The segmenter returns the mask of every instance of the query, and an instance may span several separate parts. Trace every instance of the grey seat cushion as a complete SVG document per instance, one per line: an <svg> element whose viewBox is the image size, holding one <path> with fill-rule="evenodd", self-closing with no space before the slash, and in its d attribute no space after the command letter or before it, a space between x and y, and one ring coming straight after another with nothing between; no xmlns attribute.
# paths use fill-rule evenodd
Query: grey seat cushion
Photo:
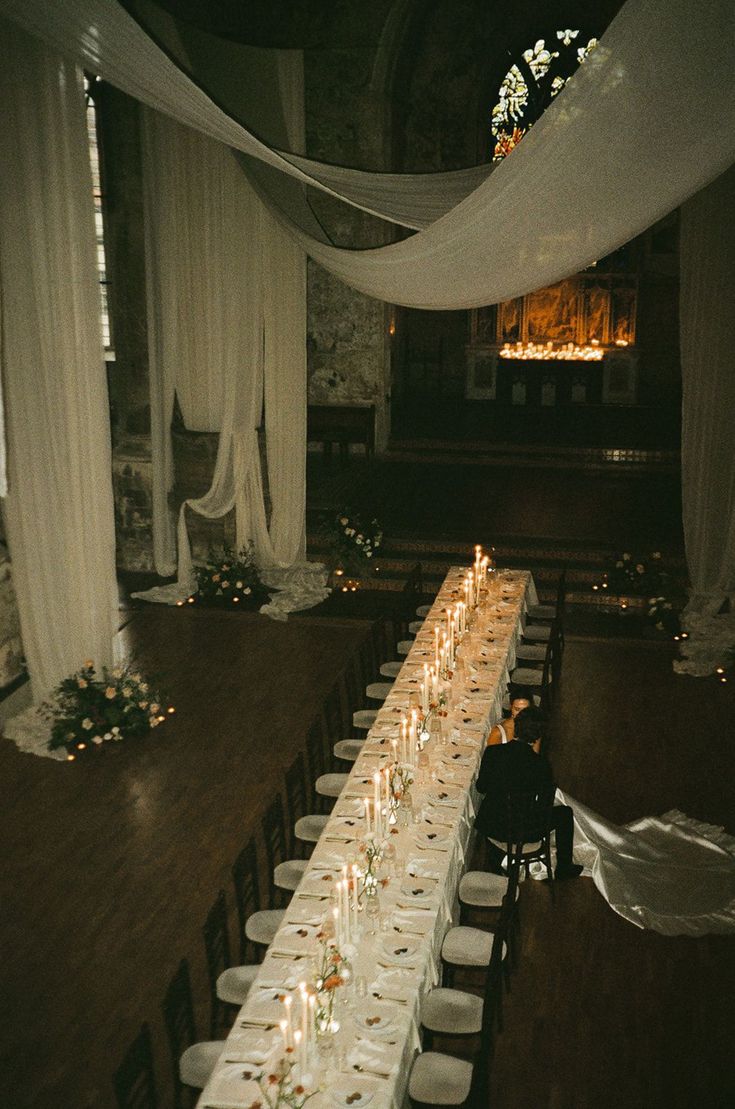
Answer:
<svg viewBox="0 0 735 1109"><path fill-rule="evenodd" d="M333 751L335 758L350 762L354 762L359 755L364 745L365 740L359 739L345 739L336 742L333 747Z"/></svg>
<svg viewBox="0 0 735 1109"><path fill-rule="evenodd" d="M179 1073L181 1080L184 1085L198 1089L202 1089L208 1081L225 1047L225 1040L219 1041L204 1041L193 1044L184 1051L179 1060Z"/></svg>
<svg viewBox="0 0 735 1109"><path fill-rule="evenodd" d="M296 838L308 843L316 843L319 839L329 819L329 815L315 814L309 814L296 821L294 830Z"/></svg>
<svg viewBox="0 0 735 1109"><path fill-rule="evenodd" d="M541 686L543 678L543 671L540 669L518 667L510 673L510 679L513 684L528 686Z"/></svg>
<svg viewBox="0 0 735 1109"><path fill-rule="evenodd" d="M384 701L393 689L393 682L374 682L367 685L366 690L366 694L367 698L374 700Z"/></svg>
<svg viewBox="0 0 735 1109"><path fill-rule="evenodd" d="M219 975L216 985L217 998L227 1003L242 1006L247 998L254 981L260 968L260 964L249 964L228 968Z"/></svg>
<svg viewBox="0 0 735 1109"><path fill-rule="evenodd" d="M270 945L283 920L286 910L261 910L250 915L246 920L245 931L247 939L254 943L266 946Z"/></svg>
<svg viewBox="0 0 735 1109"><path fill-rule="evenodd" d="M424 1002L421 1012L421 1024L432 1032L462 1035L468 1035L481 1032L483 1009L483 998L460 990L438 987L431 991Z"/></svg>
<svg viewBox="0 0 735 1109"><path fill-rule="evenodd" d="M508 879L500 875L484 871L467 871L460 880L458 893L460 902L472 907L485 908L499 908L507 890Z"/></svg>
<svg viewBox="0 0 735 1109"><path fill-rule="evenodd" d="M283 862L277 865L274 870L274 882L276 887L289 891L294 891L299 884L303 876L305 870L308 864L308 860L292 859Z"/></svg>
<svg viewBox="0 0 735 1109"><path fill-rule="evenodd" d="M316 782L316 791L319 795L334 798L338 797L341 793L347 782L349 775L345 773L327 773L319 777Z"/></svg>
<svg viewBox="0 0 735 1109"><path fill-rule="evenodd" d="M523 631L523 637L527 639L546 642L550 639L551 627L548 625L538 625L528 624Z"/></svg>
<svg viewBox="0 0 735 1109"><path fill-rule="evenodd" d="M472 1078L472 1064L465 1060L435 1052L424 1052L415 1059L409 1079L409 1095L412 1100L426 1104L439 1105L461 1105L469 1095Z"/></svg>
<svg viewBox="0 0 735 1109"><path fill-rule="evenodd" d="M360 729L369 730L373 725L377 717L377 710L371 710L359 710L353 713L353 727Z"/></svg>
<svg viewBox="0 0 735 1109"><path fill-rule="evenodd" d="M429 604L424 604L416 607L416 615L419 619L423 620L429 615L432 606Z"/></svg>
<svg viewBox="0 0 735 1109"><path fill-rule="evenodd" d="M475 928L464 926L458 926L452 928L446 933L442 947L441 955L445 961L454 965L467 966L485 966L489 965L494 937L492 933Z"/></svg>
<svg viewBox="0 0 735 1109"><path fill-rule="evenodd" d="M414 639L408 639L406 640L400 640L397 645L397 653L402 656L407 656L414 645Z"/></svg>
<svg viewBox="0 0 735 1109"><path fill-rule="evenodd" d="M543 662L545 658L547 647L541 644L537 645L531 644L520 644L516 650L516 658L525 661L539 661Z"/></svg>
<svg viewBox="0 0 735 1109"><path fill-rule="evenodd" d="M395 660L393 661L384 662L380 667L380 673L382 677L395 679L399 675L403 665L402 660Z"/></svg>

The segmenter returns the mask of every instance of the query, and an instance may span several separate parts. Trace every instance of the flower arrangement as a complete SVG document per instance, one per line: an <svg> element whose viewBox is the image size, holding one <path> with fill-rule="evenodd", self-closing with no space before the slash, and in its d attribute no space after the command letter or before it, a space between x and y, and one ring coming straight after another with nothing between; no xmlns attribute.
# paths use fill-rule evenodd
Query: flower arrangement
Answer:
<svg viewBox="0 0 735 1109"><path fill-rule="evenodd" d="M621 610L627 609L629 596L647 598L646 616L656 629L676 638L686 637L686 633L681 632L680 615L685 599L684 590L681 583L675 581L665 567L660 551L654 551L650 556L638 555L628 551L615 556L600 582L593 585L593 591L605 591L619 598Z"/></svg>
<svg viewBox="0 0 735 1109"><path fill-rule="evenodd" d="M292 1073L297 1061L284 1055L276 1061L269 1073L264 1072L252 1076L260 1088L261 1096L250 1103L247 1109L280 1109L287 1106L291 1109L302 1109L309 1098L313 1096L316 1090L308 1090L301 1082L297 1082ZM293 1049L287 1049L291 1054Z"/></svg>
<svg viewBox="0 0 735 1109"><path fill-rule="evenodd" d="M106 743L143 735L162 724L174 711L173 706L162 707L163 699L131 664L112 669L105 667L97 674L93 661L88 660L80 671L63 680L53 692L43 711L52 724L49 749L67 748L67 760L72 761L80 754L101 747Z"/></svg>
<svg viewBox="0 0 735 1109"><path fill-rule="evenodd" d="M365 862L361 872L362 886L360 897L369 897L376 894L379 885L386 885L387 881L378 877L378 873L383 862L390 850L394 853L394 847L384 839L377 837L371 833L358 843L358 851L364 858Z"/></svg>
<svg viewBox="0 0 735 1109"><path fill-rule="evenodd" d="M600 582L593 585L593 591L604 590L611 594L621 596L626 594L638 596L660 594L668 576L664 570L661 552L655 551L650 556L636 555L630 552L615 555L604 573Z"/></svg>
<svg viewBox="0 0 735 1109"><path fill-rule="evenodd" d="M321 949L314 976L314 986L317 1002L314 1017L317 1036L337 1030L334 1026L334 1008L337 990L351 979L351 967L339 950L336 941L327 931L323 930L317 934Z"/></svg>
<svg viewBox="0 0 735 1109"><path fill-rule="evenodd" d="M261 581L255 564L252 544L246 544L238 553L226 546L219 551L211 551L207 564L195 567L197 591L189 599L190 603L198 601L209 606L255 608L268 601L268 591Z"/></svg>
<svg viewBox="0 0 735 1109"><path fill-rule="evenodd" d="M375 569L374 559L382 544L383 536L382 528L377 519L366 521L361 515L344 508L326 528L325 540L331 548L339 569L351 575L358 576L371 575Z"/></svg>

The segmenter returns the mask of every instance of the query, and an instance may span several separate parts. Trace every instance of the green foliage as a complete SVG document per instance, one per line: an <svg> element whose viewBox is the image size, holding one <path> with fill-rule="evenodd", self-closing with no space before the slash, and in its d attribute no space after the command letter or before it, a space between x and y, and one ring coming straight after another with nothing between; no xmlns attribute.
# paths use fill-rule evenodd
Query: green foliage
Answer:
<svg viewBox="0 0 735 1109"><path fill-rule="evenodd" d="M211 551L207 565L195 567L197 586L196 598L204 604L219 607L239 607L251 609L266 603L269 596L266 588L261 581L255 564L252 544L246 544L238 553L225 546L219 551Z"/></svg>
<svg viewBox="0 0 735 1109"><path fill-rule="evenodd" d="M377 519L367 520L360 514L346 507L328 522L324 530L324 540L331 549L334 562L349 575L362 577L371 576L375 569L375 559L382 545L383 535L382 527Z"/></svg>
<svg viewBox="0 0 735 1109"><path fill-rule="evenodd" d="M52 721L50 749L66 748L71 756L88 753L107 742L121 741L125 738L145 735L153 728L158 727L174 709L164 708L161 694L151 688L140 673L130 664L111 669L104 667L98 676L93 662L88 660L81 670L61 682L44 708L45 715Z"/></svg>

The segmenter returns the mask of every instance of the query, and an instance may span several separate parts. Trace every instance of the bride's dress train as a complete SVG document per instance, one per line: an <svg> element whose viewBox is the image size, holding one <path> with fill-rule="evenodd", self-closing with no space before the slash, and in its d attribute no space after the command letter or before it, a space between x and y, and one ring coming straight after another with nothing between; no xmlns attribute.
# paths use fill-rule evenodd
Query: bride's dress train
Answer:
<svg viewBox="0 0 735 1109"><path fill-rule="evenodd" d="M557 789L557 802L573 808L575 822L574 859L585 866L602 895L617 913L637 926L669 935L684 934L693 936L735 931L735 839L721 828L699 822L674 809L658 818L646 817L623 826L614 825L562 791Z"/></svg>

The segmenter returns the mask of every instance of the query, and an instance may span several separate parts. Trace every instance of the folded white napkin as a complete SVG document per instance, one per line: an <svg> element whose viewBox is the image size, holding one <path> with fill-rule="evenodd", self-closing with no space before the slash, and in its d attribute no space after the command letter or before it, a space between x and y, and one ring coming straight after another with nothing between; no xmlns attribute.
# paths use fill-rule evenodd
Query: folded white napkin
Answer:
<svg viewBox="0 0 735 1109"><path fill-rule="evenodd" d="M357 1066L387 1074L398 1061L395 1046L361 1038L348 1052L346 1058L348 1065L352 1067Z"/></svg>
<svg viewBox="0 0 735 1109"><path fill-rule="evenodd" d="M215 1070L201 1097L201 1105L216 1109L242 1109L261 1099L260 1087L252 1077L245 1077L259 1072L259 1068L250 1067L246 1064L228 1064Z"/></svg>

